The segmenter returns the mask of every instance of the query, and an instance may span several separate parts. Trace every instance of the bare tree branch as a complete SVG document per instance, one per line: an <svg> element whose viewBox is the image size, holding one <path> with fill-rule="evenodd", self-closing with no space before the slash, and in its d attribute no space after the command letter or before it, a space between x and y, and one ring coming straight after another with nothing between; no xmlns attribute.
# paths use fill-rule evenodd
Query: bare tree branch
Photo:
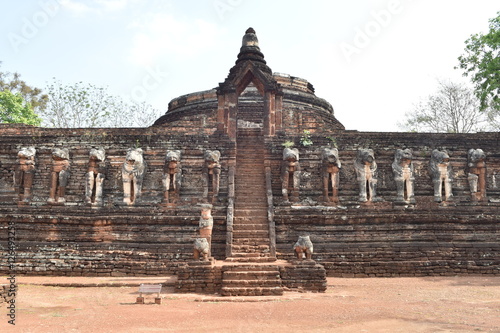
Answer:
<svg viewBox="0 0 500 333"><path fill-rule="evenodd" d="M480 103L473 91L462 84L449 81L438 81L439 86L436 93L427 97L414 106L414 110L406 114L404 123L399 126L406 130L422 132L468 133L494 129L488 122L488 112L480 110Z"/></svg>

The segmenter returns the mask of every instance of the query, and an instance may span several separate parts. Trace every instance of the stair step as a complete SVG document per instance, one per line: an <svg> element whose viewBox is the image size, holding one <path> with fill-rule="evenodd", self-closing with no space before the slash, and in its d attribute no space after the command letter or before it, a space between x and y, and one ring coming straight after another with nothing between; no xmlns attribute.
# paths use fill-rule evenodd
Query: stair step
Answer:
<svg viewBox="0 0 500 333"><path fill-rule="evenodd" d="M238 170L237 168L236 172L237 178L235 178L236 183L240 183L242 185L252 186L256 186L265 187L264 179L265 175L264 173L260 174L255 173L251 175L250 171L244 170Z"/></svg>
<svg viewBox="0 0 500 333"><path fill-rule="evenodd" d="M224 286L222 287L228 288L239 287L243 287L247 288L250 287L257 288L261 287L268 288L277 287L281 287L281 279L280 281L279 276L278 274L278 279L260 280L262 279L256 280L244 280L238 279L236 280L224 279Z"/></svg>
<svg viewBox="0 0 500 333"><path fill-rule="evenodd" d="M270 256L269 252L267 253L249 253L233 252L231 256L231 258L232 258L240 260L249 261L251 262L256 260L265 259L264 261L269 261L266 259L270 258Z"/></svg>
<svg viewBox="0 0 500 333"><path fill-rule="evenodd" d="M269 234L268 230L233 230L233 238L238 238L259 239L259 238L263 239L267 239L269 238Z"/></svg>
<svg viewBox="0 0 500 333"><path fill-rule="evenodd" d="M255 189L241 186L242 188L238 189L239 186L235 186L236 196L238 198L244 199L246 201L254 201L256 200L262 202L267 202L266 189L262 188L263 189Z"/></svg>
<svg viewBox="0 0 500 333"><path fill-rule="evenodd" d="M267 218L267 209L265 210L259 210L243 209L235 208L234 212L234 216L251 217L263 217Z"/></svg>
<svg viewBox="0 0 500 333"><path fill-rule="evenodd" d="M260 214L260 216L244 216L238 215L240 216L234 216L234 221L237 221L241 224L268 224L267 213L265 214ZM240 208L234 208L237 209L242 209Z"/></svg>
<svg viewBox="0 0 500 333"><path fill-rule="evenodd" d="M247 258L249 257L230 257L225 259L225 261L230 262L249 263L258 263L271 262L275 262L277 258L271 257L253 257Z"/></svg>
<svg viewBox="0 0 500 333"><path fill-rule="evenodd" d="M262 244L257 245L249 244L233 244L233 251L237 251L244 252L250 250L255 250L255 247L257 247L257 250L262 251L269 251L269 243L264 243Z"/></svg>
<svg viewBox="0 0 500 333"><path fill-rule="evenodd" d="M246 258L257 257L261 257L260 253L252 252L233 252L232 257L239 258Z"/></svg>
<svg viewBox="0 0 500 333"><path fill-rule="evenodd" d="M270 246L265 244L257 245L246 245L242 244L244 245L235 245L240 247L239 248L233 247L233 253L238 253L240 257L244 256L246 254L260 254L263 256L268 256L270 252L269 247Z"/></svg>
<svg viewBox="0 0 500 333"><path fill-rule="evenodd" d="M269 238L268 231L252 231L246 230L234 231L233 229L233 240L235 241L242 240L257 241L268 242Z"/></svg>
<svg viewBox="0 0 500 333"><path fill-rule="evenodd" d="M236 199L240 201L242 203L260 203L268 205L267 204L267 197L264 195L258 195L254 194L257 192L253 191L247 191L249 190L243 191L238 191L238 189L236 189L236 193L235 195ZM260 193L265 193L265 191L263 190L259 190Z"/></svg>
<svg viewBox="0 0 500 333"><path fill-rule="evenodd" d="M275 296L283 295L283 287L261 287L257 288L241 287L222 287L221 294L223 296L270 296L277 295Z"/></svg>
<svg viewBox="0 0 500 333"><path fill-rule="evenodd" d="M244 249L243 247L241 250L235 249L232 250L235 252L263 252L265 253L269 251L268 249L260 248L264 246L269 246L270 242L269 243L269 238L258 238L240 237L242 238L237 237L233 237L233 245L238 246L250 246L254 248Z"/></svg>
<svg viewBox="0 0 500 333"><path fill-rule="evenodd" d="M267 203L262 202L258 202L252 201L254 202L245 203L244 199L238 196L235 199L235 208L239 210L240 211L253 211L259 213L259 212L263 213L267 213Z"/></svg>
<svg viewBox="0 0 500 333"><path fill-rule="evenodd" d="M267 215L268 208L267 203L265 173L263 159L265 152L263 138L261 129L256 129L240 131L239 128L238 133L236 157L235 199L233 229L233 257L227 259L228 261L237 262L270 262L275 260L275 258L270 258L270 244Z"/></svg>
<svg viewBox="0 0 500 333"><path fill-rule="evenodd" d="M235 194L237 198L241 198L245 200L246 201L252 201L257 200L263 202L267 202L267 190L263 187L259 189L260 188L255 188L244 185L236 185L235 188L236 193Z"/></svg>
<svg viewBox="0 0 500 333"><path fill-rule="evenodd" d="M238 217L240 218L234 218L233 223L233 230L268 230L268 223L267 219L261 218L262 219L248 218L243 219L245 218Z"/></svg>
<svg viewBox="0 0 500 333"><path fill-rule="evenodd" d="M269 238L264 239L260 238L252 239L247 239L241 238L243 239L237 238L233 238L233 247L236 246L260 246L269 245L270 241L269 242Z"/></svg>
<svg viewBox="0 0 500 333"><path fill-rule="evenodd" d="M252 223L254 224L241 223L246 221L244 221L236 220L236 218L233 222L233 231L268 231L268 227L267 223L263 224L258 224Z"/></svg>
<svg viewBox="0 0 500 333"><path fill-rule="evenodd" d="M267 217L267 205L254 203L248 204L246 204L240 201L239 201L235 203L234 208L240 210L252 210L256 213L253 215L257 215L263 217Z"/></svg>
<svg viewBox="0 0 500 333"><path fill-rule="evenodd" d="M246 176L239 179L235 179L236 183L241 186L242 185L246 185L247 187L264 188L265 188L265 184L261 181L259 181L264 179L260 179L260 178L264 178L266 176L264 174L258 175L259 174L251 175L256 177L248 177L249 173L246 171L235 170L237 171L237 175L239 174L243 174ZM257 176L259 179L257 182Z"/></svg>
<svg viewBox="0 0 500 333"><path fill-rule="evenodd" d="M264 265L261 264L257 265L246 264L243 264L239 265L223 265L223 271L272 271L279 272L279 268L278 266L274 264Z"/></svg>

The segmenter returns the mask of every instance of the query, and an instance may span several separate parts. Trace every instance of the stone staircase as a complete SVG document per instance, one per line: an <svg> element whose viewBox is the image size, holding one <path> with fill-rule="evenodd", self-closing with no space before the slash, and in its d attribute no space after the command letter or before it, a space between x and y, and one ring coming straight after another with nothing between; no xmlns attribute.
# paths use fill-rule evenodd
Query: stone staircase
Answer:
<svg viewBox="0 0 500 333"><path fill-rule="evenodd" d="M232 256L226 259L226 263L222 268L221 296L261 296L282 295L283 291L279 268L280 266L266 263L276 262L276 258L271 256L270 249L269 227L267 211L267 203L264 161L264 144L261 129L257 128L238 128L235 183L235 200L233 224L233 237Z"/></svg>
<svg viewBox="0 0 500 333"><path fill-rule="evenodd" d="M268 296L283 295L283 291L279 268L277 265L261 265L241 264L239 265L233 265L223 266L221 294L223 296Z"/></svg>
<svg viewBox="0 0 500 333"><path fill-rule="evenodd" d="M277 260L270 253L269 227L268 222L267 209L266 185L265 181L263 137L260 129L238 129L235 184L235 205L233 225L233 247L232 256L225 261L240 262L271 262Z"/></svg>

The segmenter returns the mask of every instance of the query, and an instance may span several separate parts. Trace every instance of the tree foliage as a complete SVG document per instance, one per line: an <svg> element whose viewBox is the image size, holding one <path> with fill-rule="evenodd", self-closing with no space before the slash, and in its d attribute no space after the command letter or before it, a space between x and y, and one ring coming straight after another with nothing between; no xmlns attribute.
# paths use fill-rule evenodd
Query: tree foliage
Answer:
<svg viewBox="0 0 500 333"><path fill-rule="evenodd" d="M143 127L151 125L160 115L158 110L153 109L151 105L145 103L127 102L120 97L109 94L106 88L100 87L92 84L80 82L73 84L64 84L54 79L53 82L48 84L46 88L49 97L49 101L46 109L41 112L44 125L51 127L74 128L119 127Z"/></svg>
<svg viewBox="0 0 500 333"><path fill-rule="evenodd" d="M0 72L0 122L5 123L26 123L24 124L39 126L42 120L37 116L37 111L42 110L45 106L47 102L47 95L43 94L41 89L31 87L23 81L18 73Z"/></svg>
<svg viewBox="0 0 500 333"><path fill-rule="evenodd" d="M487 113L480 111L480 103L473 90L459 83L439 81L439 87L435 94L429 96L417 104L412 112L406 114L404 123L400 126L406 130L420 132L470 133L485 130L487 125Z"/></svg>
<svg viewBox="0 0 500 333"><path fill-rule="evenodd" d="M39 126L41 122L41 120L38 116L33 110L30 104L24 100L23 96L19 93L13 93L9 90L0 91L0 122L5 123L23 123L25 124Z"/></svg>
<svg viewBox="0 0 500 333"><path fill-rule="evenodd" d="M464 76L470 76L475 86L475 92L481 103L481 108L484 110L490 107L498 112L500 109L500 10L496 17L489 20L489 30L487 34L480 33L471 35L466 41L465 53L458 58L459 62L459 66L464 72Z"/></svg>
<svg viewBox="0 0 500 333"><path fill-rule="evenodd" d="M4 91L7 90L15 94L20 94L25 101L29 104L35 113L38 113L39 111L44 109L48 101L48 97L45 93L44 95L42 90L38 88L29 86L25 81L21 80L21 75L17 73L4 72L0 72L0 91Z"/></svg>

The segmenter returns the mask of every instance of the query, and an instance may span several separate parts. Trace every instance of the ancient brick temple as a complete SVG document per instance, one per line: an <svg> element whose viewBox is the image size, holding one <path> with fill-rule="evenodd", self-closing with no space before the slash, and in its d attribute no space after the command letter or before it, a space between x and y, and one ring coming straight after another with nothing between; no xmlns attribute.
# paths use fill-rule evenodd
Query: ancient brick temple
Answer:
<svg viewBox="0 0 500 333"><path fill-rule="evenodd" d="M500 133L454 134L350 132L336 119L331 104L315 95L313 86L304 79L272 72L261 52L255 32L250 28L246 32L235 64L224 81L214 89L181 96L171 101L167 112L149 128L56 129L2 124L0 128L0 227L0 244L3 251L8 249L7 225L15 226L15 273L31 275L157 275L174 273L179 276L179 291L220 292L224 294L280 294L285 287L324 291L324 276L364 277L369 276L408 276L500 273ZM0 274L9 273L8 257L1 256Z"/></svg>

